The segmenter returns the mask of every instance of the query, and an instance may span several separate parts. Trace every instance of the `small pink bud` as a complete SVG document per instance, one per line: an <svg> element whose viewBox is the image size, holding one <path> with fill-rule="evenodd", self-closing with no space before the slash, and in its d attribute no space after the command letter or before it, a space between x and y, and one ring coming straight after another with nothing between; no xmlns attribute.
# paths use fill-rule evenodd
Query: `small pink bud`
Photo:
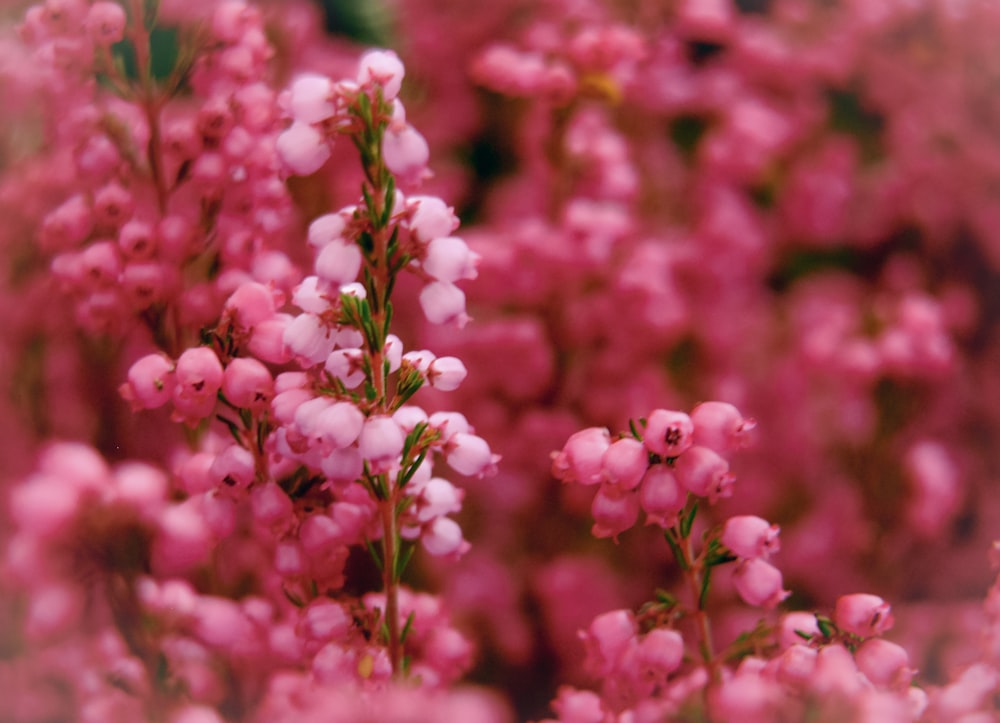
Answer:
<svg viewBox="0 0 1000 723"><path fill-rule="evenodd" d="M439 281L451 283L465 279L474 279L478 276L477 267L480 260L479 255L471 251L463 239L457 237L447 236L433 239L427 246L426 255L421 264L424 271L433 278Z"/></svg>
<svg viewBox="0 0 1000 723"><path fill-rule="evenodd" d="M391 127L385 131L382 143L383 158L386 166L390 171L398 176L408 179L419 179L425 170L429 159L429 147L423 136L408 124L399 129Z"/></svg>
<svg viewBox="0 0 1000 723"><path fill-rule="evenodd" d="M360 59L357 80L358 84L362 86L377 84L382 87L382 98L387 101L392 101L399 93L405 72L404 66L395 52L388 50L372 50L364 54Z"/></svg>
<svg viewBox="0 0 1000 723"><path fill-rule="evenodd" d="M364 355L361 349L355 348L334 349L326 359L325 370L342 382L347 389L353 389L363 382L366 377L363 364Z"/></svg>
<svg viewBox="0 0 1000 723"><path fill-rule="evenodd" d="M340 240L334 239L322 247L316 259L314 266L316 275L320 278L338 286L356 281L363 261L361 250L356 244Z"/></svg>
<svg viewBox="0 0 1000 723"><path fill-rule="evenodd" d="M644 443L650 452L666 458L676 457L691 447L694 427L691 419L686 413L662 409L656 409L648 415L644 436Z"/></svg>
<svg viewBox="0 0 1000 723"><path fill-rule="evenodd" d="M769 609L774 607L790 595L789 591L782 589L783 580L781 572L772 565L758 558L741 561L733 574L733 581L739 595L749 605Z"/></svg>
<svg viewBox="0 0 1000 723"><path fill-rule="evenodd" d="M43 219L39 235L39 243L44 251L68 250L79 245L90 235L94 225L94 220L90 205L82 195L75 195L68 199Z"/></svg>
<svg viewBox="0 0 1000 723"><path fill-rule="evenodd" d="M344 209L336 213L328 213L315 219L309 225L309 245L316 249L320 249L333 241L345 241L344 235L347 230L347 223L351 216L349 209Z"/></svg>
<svg viewBox="0 0 1000 723"><path fill-rule="evenodd" d="M587 654L586 664L592 673L599 676L605 676L614 671L623 655L635 641L639 629L634 616L629 610L614 610L600 615L594 618L587 630L578 634L584 644Z"/></svg>
<svg viewBox="0 0 1000 723"><path fill-rule="evenodd" d="M691 414L691 419L694 424L694 444L710 448L721 455L726 456L739 449L747 446L750 441L750 434L756 426L754 419L745 419L734 405L717 401L710 401L697 405Z"/></svg>
<svg viewBox="0 0 1000 723"><path fill-rule="evenodd" d="M780 549L780 542L778 538L780 528L759 517L750 515L730 517L725 523L720 541L740 558L766 558Z"/></svg>
<svg viewBox="0 0 1000 723"><path fill-rule="evenodd" d="M470 320L465 311L466 305L465 294L456 286L450 283L439 281L435 281L428 284L420 291L419 298L420 304L425 316L430 323L439 324L454 323L461 329Z"/></svg>
<svg viewBox="0 0 1000 723"><path fill-rule="evenodd" d="M331 80L323 75L307 74L294 79L290 89L290 109L295 120L309 124L321 122L333 116L335 107L331 99L333 87Z"/></svg>
<svg viewBox="0 0 1000 723"><path fill-rule="evenodd" d="M92 244L82 251L80 258L80 263L84 272L82 280L88 289L97 289L107 287L118 283L122 268L121 254L116 244L109 241L100 241Z"/></svg>
<svg viewBox="0 0 1000 723"><path fill-rule="evenodd" d="M451 391L457 389L468 373L466 368L459 358L447 356L433 359L427 367L426 374L428 382L431 387L444 391Z"/></svg>
<svg viewBox="0 0 1000 723"><path fill-rule="evenodd" d="M784 649L796 644L807 642L799 633L803 633L807 636L819 635L820 632L816 615L808 612L796 611L783 616L780 624L779 641L780 646Z"/></svg>
<svg viewBox="0 0 1000 723"><path fill-rule="evenodd" d="M591 509L595 522L592 528L592 533L595 537L602 538L611 537L617 539L618 535L635 525L639 512L639 495L634 491L627 491L608 484L602 484L594 498Z"/></svg>
<svg viewBox="0 0 1000 723"><path fill-rule="evenodd" d="M445 479L434 477L429 480L420 488L419 499L419 507L416 518L423 523L429 522L438 517L460 512L465 491L457 488Z"/></svg>
<svg viewBox="0 0 1000 723"><path fill-rule="evenodd" d="M404 443L404 435L397 423L391 417L380 415L373 415L366 420L359 438L359 448L363 457L372 462L385 462L394 461L401 454Z"/></svg>
<svg viewBox="0 0 1000 723"><path fill-rule="evenodd" d="M150 354L136 361L129 369L127 383L120 387L120 392L124 399L131 402L133 409L152 409L160 407L170 399L174 387L173 362L161 354Z"/></svg>
<svg viewBox="0 0 1000 723"><path fill-rule="evenodd" d="M141 311L164 299L168 293L168 280L167 275L168 269L160 263L152 262L130 263L123 268L120 279L120 286L134 309Z"/></svg>
<svg viewBox="0 0 1000 723"><path fill-rule="evenodd" d="M866 638L879 635L892 627L894 620L891 611L891 606L878 596L867 594L859 593L839 597L836 603L834 615L834 623L843 631Z"/></svg>
<svg viewBox="0 0 1000 723"><path fill-rule="evenodd" d="M294 317L290 324L284 329L283 338L284 344L299 361L305 365L311 366L324 362L333 350L335 342L333 330L328 326L315 314L304 313Z"/></svg>
<svg viewBox="0 0 1000 723"><path fill-rule="evenodd" d="M256 282L244 282L239 285L226 301L224 307L225 312L230 315L238 326L245 330L252 330L257 324L271 318L275 315L276 307L274 295L271 289L264 285Z"/></svg>
<svg viewBox="0 0 1000 723"><path fill-rule="evenodd" d="M795 685L803 685L807 683L815 668L818 654L816 649L808 647L800 637L798 642L793 644L786 648L782 654L777 658L777 669L776 674L779 681L783 683Z"/></svg>
<svg viewBox="0 0 1000 723"><path fill-rule="evenodd" d="M277 152L288 168L297 175L306 176L313 174L322 167L330 156L330 149L327 140L317 129L310 125L296 120L292 125L278 136L276 143Z"/></svg>
<svg viewBox="0 0 1000 723"><path fill-rule="evenodd" d="M354 443L359 437L364 426L365 420L364 414L353 404L347 401L334 403L320 412L316 421L316 431L321 441L332 449L342 449Z"/></svg>
<svg viewBox="0 0 1000 723"><path fill-rule="evenodd" d="M324 454L320 461L320 468L329 480L336 482L349 482L357 479L362 475L364 460L357 447L352 446L341 449L335 449Z"/></svg>
<svg viewBox="0 0 1000 723"><path fill-rule="evenodd" d="M630 490L636 488L642 480L649 466L649 454L641 441L631 437L627 437L616 440L605 450L601 460L602 473L604 481L617 486L625 490Z"/></svg>
<svg viewBox="0 0 1000 723"><path fill-rule="evenodd" d="M663 628L655 628L646 634L639 643L637 654L638 662L645 673L658 680L664 680L666 676L680 667L684 656L684 642L682 636L676 631Z"/></svg>
<svg viewBox="0 0 1000 723"><path fill-rule="evenodd" d="M553 454L552 475L563 482L575 482L585 485L599 484L602 480L602 469L601 462L604 454L610 445L610 434L606 428L593 427L576 432L569 438L561 451Z"/></svg>
<svg viewBox="0 0 1000 723"><path fill-rule="evenodd" d="M252 355L265 362L276 364L284 364L292 360L292 353L284 341L285 332L293 320L291 315L280 313L271 318L257 323L253 328L251 337L248 343L248 350Z"/></svg>
<svg viewBox="0 0 1000 723"><path fill-rule="evenodd" d="M266 525L273 525L289 519L293 512L293 502L278 484L267 483L255 486L251 491L250 498L254 518L258 523Z"/></svg>
<svg viewBox="0 0 1000 723"><path fill-rule="evenodd" d="M234 444L229 446L217 455L211 466L210 471L213 477L219 482L229 487L244 489L249 487L255 476L255 462L252 452L242 447Z"/></svg>
<svg viewBox="0 0 1000 723"><path fill-rule="evenodd" d="M461 529L455 521L447 517L437 517L421 535L421 543L430 555L439 557L450 556L459 556L465 553L471 545L463 539Z"/></svg>
<svg viewBox="0 0 1000 723"><path fill-rule="evenodd" d="M238 407L250 409L261 409L269 405L271 399L274 395L274 383L270 371L258 360L251 358L236 358L225 368L222 387L223 393L232 404Z"/></svg>
<svg viewBox="0 0 1000 723"><path fill-rule="evenodd" d="M436 238L449 236L459 225L459 220L455 215L452 208L448 206L439 198L432 196L409 196L406 206L411 209L410 226L411 234L420 242L426 244Z"/></svg>
<svg viewBox="0 0 1000 723"><path fill-rule="evenodd" d="M191 420L208 416L214 408L217 393L221 388L224 372L223 368L215 352L207 347L197 347L186 350L178 359L175 369L176 384L173 391L173 399L176 410L184 417Z"/></svg>
<svg viewBox="0 0 1000 723"><path fill-rule="evenodd" d="M495 471L498 458L492 454L486 441L476 435L459 432L450 436L447 443L446 460L447 464L458 473L463 475L482 477Z"/></svg>
<svg viewBox="0 0 1000 723"><path fill-rule="evenodd" d="M114 231L131 218L134 210L134 199L130 192L116 182L111 182L100 189L94 194L93 207L94 218L98 226Z"/></svg>
<svg viewBox="0 0 1000 723"><path fill-rule="evenodd" d="M647 524L657 524L664 528L668 527L676 523L678 514L683 508L686 502L686 491L681 487L672 471L663 464L652 465L645 474L641 482L640 495L640 506L647 515Z"/></svg>
<svg viewBox="0 0 1000 723"><path fill-rule="evenodd" d="M556 699L551 705L558 716L559 723L602 723L608 719L599 695L590 690L579 690L564 686L559 689Z"/></svg>
<svg viewBox="0 0 1000 723"><path fill-rule="evenodd" d="M302 616L299 626L299 633L307 639L315 641L325 642L344 638L354 625L351 615L339 604L329 599L317 598L302 612Z"/></svg>
<svg viewBox="0 0 1000 723"><path fill-rule="evenodd" d="M708 497L711 503L731 496L734 478L729 472L729 464L713 450L706 447L694 446L678 457L675 463L674 470L678 481L691 493L701 497Z"/></svg>
<svg viewBox="0 0 1000 723"><path fill-rule="evenodd" d="M868 679L878 687L904 690L908 687L913 676L914 672L909 666L909 657L905 649L898 645L880 638L872 638L865 641L855 652L855 659L858 666Z"/></svg>
<svg viewBox="0 0 1000 723"><path fill-rule="evenodd" d="M118 244L125 258L133 260L145 260L153 257L156 251L156 242L154 228L147 222L132 219L121 226L118 236Z"/></svg>

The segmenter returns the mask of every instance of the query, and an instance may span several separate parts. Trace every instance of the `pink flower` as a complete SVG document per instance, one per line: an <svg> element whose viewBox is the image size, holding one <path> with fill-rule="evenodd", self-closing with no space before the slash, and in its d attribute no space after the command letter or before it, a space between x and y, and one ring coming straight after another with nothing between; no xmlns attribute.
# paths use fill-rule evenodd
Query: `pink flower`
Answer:
<svg viewBox="0 0 1000 723"><path fill-rule="evenodd" d="M150 354L136 361L129 369L127 382L118 389L125 400L131 402L133 409L152 409L160 407L171 398L174 384L174 363L161 354Z"/></svg>
<svg viewBox="0 0 1000 723"><path fill-rule="evenodd" d="M579 690L565 686L559 688L556 700L551 704L558 717L559 723L603 723L606 719L606 715L600 696L590 690Z"/></svg>
<svg viewBox="0 0 1000 723"><path fill-rule="evenodd" d="M342 382L347 389L353 389L363 382L366 376L363 365L364 356L361 349L353 348L332 350L325 361L325 370Z"/></svg>
<svg viewBox="0 0 1000 723"><path fill-rule="evenodd" d="M678 480L689 492L701 497L708 497L712 504L719 499L731 496L734 477L729 472L729 464L713 450L706 447L693 446L675 460L674 470Z"/></svg>
<svg viewBox="0 0 1000 723"><path fill-rule="evenodd" d="M744 602L752 606L768 609L772 608L790 595L790 591L782 589L783 580L780 570L759 558L755 558L741 561L733 574L733 581L738 593Z"/></svg>
<svg viewBox="0 0 1000 723"><path fill-rule="evenodd" d="M901 690L905 690L909 684L915 672L909 666L909 656L905 649L898 645L880 638L872 638L865 641L855 652L855 659L859 668L871 682L880 687Z"/></svg>
<svg viewBox="0 0 1000 723"><path fill-rule="evenodd" d="M634 491L626 491L606 483L601 485L592 503L591 509L595 522L592 528L592 533L595 537L602 538L610 537L614 538L634 525L638 517L639 509L639 495Z"/></svg>
<svg viewBox="0 0 1000 723"><path fill-rule="evenodd" d="M429 554L437 557L454 556L459 556L465 553L471 545L463 539L461 528L455 521L446 517L439 517L433 520L421 536L421 543Z"/></svg>
<svg viewBox="0 0 1000 723"><path fill-rule="evenodd" d="M739 449L747 446L750 441L750 434L756 426L754 419L745 419L734 405L723 402L711 401L702 403L695 407L691 414L691 419L694 424L694 444L710 448L721 455L726 456Z"/></svg>
<svg viewBox="0 0 1000 723"><path fill-rule="evenodd" d="M436 280L451 283L465 279L475 279L477 275L477 266L480 259L479 255L471 251L461 238L448 236L435 238L428 244L426 255L422 263L422 267L426 273Z"/></svg>
<svg viewBox="0 0 1000 723"><path fill-rule="evenodd" d="M759 517L750 515L733 516L726 520L721 537L721 542L740 558L766 558L780 549L780 542L778 538L780 528Z"/></svg>
<svg viewBox="0 0 1000 723"><path fill-rule="evenodd" d="M318 123L327 119L334 115L335 107L331 99L332 95L333 85L328 77L313 74L301 75L293 81L289 91L289 104L292 115L296 121L308 124Z"/></svg>
<svg viewBox="0 0 1000 723"><path fill-rule="evenodd" d="M391 127L385 131L382 143L382 153L386 167L393 173L405 179L418 180L426 169L429 158L429 148L425 139L412 125L407 124L400 128Z"/></svg>
<svg viewBox="0 0 1000 723"><path fill-rule="evenodd" d="M419 295L420 304L425 316L430 323L439 324L454 323L461 329L469 320L465 310L465 294L456 286L450 283L439 281L434 281L423 288Z"/></svg>
<svg viewBox="0 0 1000 723"><path fill-rule="evenodd" d="M894 620L891 611L891 606L878 596L867 594L859 593L839 597L836 603L834 614L834 621L840 630L865 638L879 635L892 627Z"/></svg>
<svg viewBox="0 0 1000 723"><path fill-rule="evenodd" d="M326 139L317 129L310 125L296 120L292 125L278 136L276 146L279 155L289 169L296 175L307 176L316 172L324 165L330 155L330 150Z"/></svg>
<svg viewBox="0 0 1000 723"><path fill-rule="evenodd" d="M274 383L270 371L258 360L251 358L237 358L232 360L225 369L222 386L223 393L228 400L237 407L260 410L268 406L274 394Z"/></svg>
<svg viewBox="0 0 1000 723"><path fill-rule="evenodd" d="M373 463L386 463L396 460L402 452L404 441L404 435L398 424L391 417L380 415L375 415L368 418L365 422L358 442L360 451L363 457Z"/></svg>
<svg viewBox="0 0 1000 723"><path fill-rule="evenodd" d="M650 466L641 482L640 495L640 506L647 516L647 524L657 524L664 528L668 527L676 523L678 514L686 503L686 491L681 487L672 471L663 464Z"/></svg>
<svg viewBox="0 0 1000 723"><path fill-rule="evenodd" d="M326 214L318 217L311 222L308 229L308 242L310 246L318 249L335 240L345 241L344 236L350 214L342 212Z"/></svg>
<svg viewBox="0 0 1000 723"><path fill-rule="evenodd" d="M694 427L691 419L686 413L662 409L656 409L648 416L643 441L649 451L665 458L676 457L691 447Z"/></svg>
<svg viewBox="0 0 1000 723"><path fill-rule="evenodd" d="M216 396L222 385L224 370L215 352L207 347L197 347L184 351L177 361L175 369L176 384L173 391L173 399L177 417L191 423L210 415L216 405Z"/></svg>
<svg viewBox="0 0 1000 723"><path fill-rule="evenodd" d="M455 357L446 356L434 359L428 366L426 374L428 382L431 387L444 391L452 391L458 388L467 375L467 371L461 360Z"/></svg>
<svg viewBox="0 0 1000 723"><path fill-rule="evenodd" d="M308 366L312 366L326 361L333 350L335 343L332 329L322 322L320 318L313 314L305 313L296 317L285 327L282 338L284 344L300 362Z"/></svg>
<svg viewBox="0 0 1000 723"><path fill-rule="evenodd" d="M360 248L354 243L334 239L322 247L317 257L314 265L317 276L338 286L355 281L362 265L363 257Z"/></svg>
<svg viewBox="0 0 1000 723"><path fill-rule="evenodd" d="M459 221L452 208L439 198L432 196L409 196L406 203L407 208L411 209L410 224L410 231L418 241L425 244L436 238L449 236L459 225Z"/></svg>
<svg viewBox="0 0 1000 723"><path fill-rule="evenodd" d="M604 613L594 618L587 630L577 633L585 646L587 656L586 664L591 673L599 676L605 676L613 672L626 652L636 641L638 627L634 615L628 610L621 609Z"/></svg>
<svg viewBox="0 0 1000 723"><path fill-rule="evenodd" d="M387 101L392 101L399 93L405 72L403 64L393 50L372 50L364 54L360 59L357 80L358 84L362 86L377 84L382 87L382 98Z"/></svg>
<svg viewBox="0 0 1000 723"><path fill-rule="evenodd" d="M486 441L475 435L462 432L458 432L449 437L446 446L446 463L457 472L463 475L481 477L495 472L499 457L492 454Z"/></svg>
<svg viewBox="0 0 1000 723"><path fill-rule="evenodd" d="M592 427L575 433L569 438L561 451L553 454L552 475L563 482L575 482L585 485L600 484L603 478L601 462L604 454L610 445L610 434L606 428Z"/></svg>
<svg viewBox="0 0 1000 723"><path fill-rule="evenodd" d="M252 330L260 323L274 316L276 309L274 294L271 289L262 284L254 282L244 282L232 293L225 303L224 308L227 314L231 315L238 326L245 330Z"/></svg>
<svg viewBox="0 0 1000 723"><path fill-rule="evenodd" d="M671 673L680 667L683 660L685 647L681 634L675 630L656 628L646 634L639 643L637 654L637 659L641 669L645 674L662 681Z"/></svg>
<svg viewBox="0 0 1000 723"><path fill-rule="evenodd" d="M632 437L627 437L616 440L607 448L602 456L601 465L604 481L627 490L635 489L643 478L649 466L649 458L648 453L642 442Z"/></svg>

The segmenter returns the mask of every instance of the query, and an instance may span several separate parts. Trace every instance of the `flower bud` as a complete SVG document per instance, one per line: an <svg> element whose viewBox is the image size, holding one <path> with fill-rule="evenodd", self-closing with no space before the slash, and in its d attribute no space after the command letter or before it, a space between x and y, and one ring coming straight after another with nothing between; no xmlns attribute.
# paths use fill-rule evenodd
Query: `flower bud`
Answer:
<svg viewBox="0 0 1000 723"><path fill-rule="evenodd" d="M790 595L790 591L782 589L782 574L778 569L761 559L755 558L740 562L733 575L733 581L739 595L747 604L768 609L772 608Z"/></svg>
<svg viewBox="0 0 1000 723"><path fill-rule="evenodd" d="M691 447L694 428L691 418L683 412L661 409L657 409L650 413L647 419L643 442L650 452L666 458L676 457Z"/></svg>
<svg viewBox="0 0 1000 723"><path fill-rule="evenodd" d="M891 628L894 622L890 605L881 598L875 595L859 593L839 597L836 603L834 615L834 623L843 631L866 638L878 635Z"/></svg>

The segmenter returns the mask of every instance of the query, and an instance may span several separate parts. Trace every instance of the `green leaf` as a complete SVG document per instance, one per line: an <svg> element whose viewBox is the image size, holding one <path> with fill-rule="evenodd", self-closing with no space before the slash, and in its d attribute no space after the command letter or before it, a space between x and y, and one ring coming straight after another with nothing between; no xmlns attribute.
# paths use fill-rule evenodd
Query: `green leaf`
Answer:
<svg viewBox="0 0 1000 723"><path fill-rule="evenodd" d="M427 451L425 450L419 454L419 455L406 472L398 477L398 486L401 488L407 484L421 465L426 457Z"/></svg>
<svg viewBox="0 0 1000 723"><path fill-rule="evenodd" d="M794 632L797 635L807 641L809 641L812 639L813 635L804 631L796 629Z"/></svg>
<svg viewBox="0 0 1000 723"><path fill-rule="evenodd" d="M829 638L833 637L836 633L836 629L832 621L827 618L821 616L817 616L817 626L824 637Z"/></svg>
<svg viewBox="0 0 1000 723"><path fill-rule="evenodd" d="M400 634L400 642L401 644L405 643L407 636L411 629L413 622L415 618L415 611L411 611L407 618Z"/></svg>
<svg viewBox="0 0 1000 723"><path fill-rule="evenodd" d="M702 578L698 602L698 610L704 610L706 606L707 596L710 587L711 569L710 567L704 570L704 574Z"/></svg>
<svg viewBox="0 0 1000 723"><path fill-rule="evenodd" d="M366 538L365 543L368 550L377 567L381 571L384 569L383 562L380 554L370 539Z"/></svg>
<svg viewBox="0 0 1000 723"><path fill-rule="evenodd" d="M381 228L387 227L392 214L395 198L395 179L391 174L387 182L385 192L383 213L379 223Z"/></svg>
<svg viewBox="0 0 1000 723"><path fill-rule="evenodd" d="M221 415L216 415L217 419L225 424L236 442L240 447L246 447L241 437L241 433L235 422Z"/></svg>
<svg viewBox="0 0 1000 723"><path fill-rule="evenodd" d="M686 571L690 569L683 552L668 530L664 536L680 568L684 571Z"/></svg>
<svg viewBox="0 0 1000 723"><path fill-rule="evenodd" d="M655 592L656 601L661 604L670 607L674 606L678 603L676 597L667 591L662 589L657 589Z"/></svg>
<svg viewBox="0 0 1000 723"><path fill-rule="evenodd" d="M374 224L378 225L379 220L376 216L376 210L374 200L367 184L362 184L362 190L363 196L369 217Z"/></svg>
<svg viewBox="0 0 1000 723"><path fill-rule="evenodd" d="M405 551L402 551L397 555L394 573L394 578L397 582L401 579L404 572L412 557L415 547L412 543L406 546Z"/></svg>
<svg viewBox="0 0 1000 723"><path fill-rule="evenodd" d="M634 438L642 442L642 436L638 430L635 420L629 419L629 425L630 431Z"/></svg>
<svg viewBox="0 0 1000 723"><path fill-rule="evenodd" d="M698 502L694 501L688 513L681 521L681 536L685 538L689 537L692 526L698 510Z"/></svg>

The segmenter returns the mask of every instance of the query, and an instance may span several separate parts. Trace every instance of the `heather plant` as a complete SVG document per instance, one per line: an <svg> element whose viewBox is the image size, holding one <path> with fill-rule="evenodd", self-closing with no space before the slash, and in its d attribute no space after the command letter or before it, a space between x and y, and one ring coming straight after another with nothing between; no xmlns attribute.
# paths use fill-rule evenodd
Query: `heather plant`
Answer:
<svg viewBox="0 0 1000 723"><path fill-rule="evenodd" d="M448 0L353 3L46 0L5 10L16 29L0 37L0 240L5 266L0 437L6 468L0 610L0 720L504 720L555 715L560 721L759 720L987 720L997 705L996 607L983 553L996 536L996 191L995 7L980 2L615 2L502 0L476 9Z"/></svg>

